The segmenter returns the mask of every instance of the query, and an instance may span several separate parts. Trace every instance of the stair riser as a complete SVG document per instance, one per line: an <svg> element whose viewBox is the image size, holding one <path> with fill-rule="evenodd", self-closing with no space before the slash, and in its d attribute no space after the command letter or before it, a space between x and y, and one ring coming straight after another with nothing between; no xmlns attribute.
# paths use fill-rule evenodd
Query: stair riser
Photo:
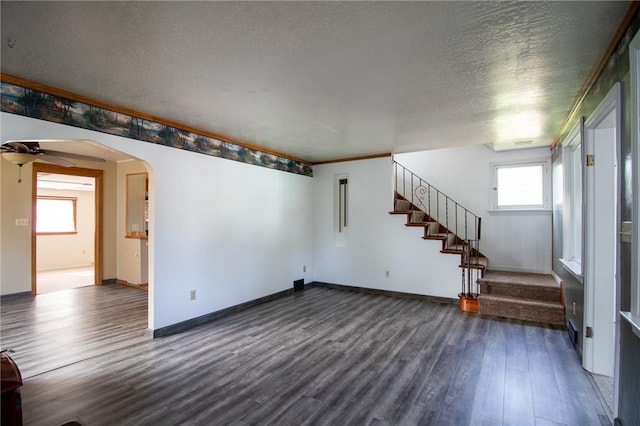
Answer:
<svg viewBox="0 0 640 426"><path fill-rule="evenodd" d="M557 307L537 307L522 305L515 302L510 302L502 301L498 303L491 301L487 301L478 299L480 314L513 319L549 324L559 325L561 326L565 324L565 312L561 305Z"/></svg>
<svg viewBox="0 0 640 426"><path fill-rule="evenodd" d="M488 294L496 296L511 296L526 299L555 302L559 302L561 298L561 293L559 288L547 287L525 286L514 284L515 285L501 283L480 282L480 294Z"/></svg>

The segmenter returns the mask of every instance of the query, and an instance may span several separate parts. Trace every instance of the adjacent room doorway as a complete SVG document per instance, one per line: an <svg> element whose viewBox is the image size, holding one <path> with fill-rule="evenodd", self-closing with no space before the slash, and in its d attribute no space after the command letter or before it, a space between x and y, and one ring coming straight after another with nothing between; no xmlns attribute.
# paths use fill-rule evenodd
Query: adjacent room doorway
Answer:
<svg viewBox="0 0 640 426"><path fill-rule="evenodd" d="M32 226L32 295L86 285L100 285L102 281L102 181L103 171L76 167L63 167L57 165L33 162L32 215L34 219ZM44 176L52 177L48 181L75 181L78 186L92 182L93 191L85 195L61 191L59 196L54 192L42 188ZM61 209L58 213L51 212L59 217L68 216L67 222L52 223L47 229L43 214L43 209ZM84 217L78 217L78 213L94 215L89 220L88 229L82 230L85 235L81 235L77 226ZM68 241L69 237L82 237L82 241L75 244ZM81 197L84 204L82 213L78 208ZM66 265L64 270L55 266ZM65 176L69 179L55 179ZM38 205L41 210L39 219ZM93 205L87 207L87 202ZM56 226L63 227L56 230ZM42 269L51 269L46 272Z"/></svg>

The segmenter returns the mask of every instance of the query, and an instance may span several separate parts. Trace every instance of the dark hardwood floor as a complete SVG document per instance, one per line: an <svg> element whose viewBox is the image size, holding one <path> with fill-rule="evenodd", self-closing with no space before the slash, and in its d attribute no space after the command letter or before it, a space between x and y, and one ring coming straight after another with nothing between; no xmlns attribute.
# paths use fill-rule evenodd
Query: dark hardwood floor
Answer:
<svg viewBox="0 0 640 426"><path fill-rule="evenodd" d="M53 294L24 299L2 301L2 347L10 348L26 379L22 390L25 425L58 425L74 419L84 425L193 425L248 424L427 425L609 425L605 411L563 330L534 326L515 321L489 319L459 312L457 306L315 287L249 309L174 336L152 339L143 336L146 325L146 292L120 285L69 290L76 294Z"/></svg>

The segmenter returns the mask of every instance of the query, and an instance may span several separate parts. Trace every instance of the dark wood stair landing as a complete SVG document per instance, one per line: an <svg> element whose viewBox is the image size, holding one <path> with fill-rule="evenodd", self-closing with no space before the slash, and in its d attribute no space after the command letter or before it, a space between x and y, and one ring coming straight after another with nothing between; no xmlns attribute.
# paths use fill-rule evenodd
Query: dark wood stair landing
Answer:
<svg viewBox="0 0 640 426"><path fill-rule="evenodd" d="M478 297L479 314L516 319L547 324L560 325L565 325L565 309L561 302L561 288L551 275L541 274L487 271L482 279L477 280L481 291Z"/></svg>

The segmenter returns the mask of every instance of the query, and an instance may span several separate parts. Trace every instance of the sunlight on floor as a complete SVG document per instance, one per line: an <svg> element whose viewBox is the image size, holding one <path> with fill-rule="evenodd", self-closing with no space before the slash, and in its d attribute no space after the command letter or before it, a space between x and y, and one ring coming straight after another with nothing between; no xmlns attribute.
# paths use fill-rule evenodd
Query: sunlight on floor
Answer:
<svg viewBox="0 0 640 426"><path fill-rule="evenodd" d="M92 285L94 284L94 268L92 264L88 266L70 269L43 271L37 273L37 294L44 294L53 292L63 290Z"/></svg>

